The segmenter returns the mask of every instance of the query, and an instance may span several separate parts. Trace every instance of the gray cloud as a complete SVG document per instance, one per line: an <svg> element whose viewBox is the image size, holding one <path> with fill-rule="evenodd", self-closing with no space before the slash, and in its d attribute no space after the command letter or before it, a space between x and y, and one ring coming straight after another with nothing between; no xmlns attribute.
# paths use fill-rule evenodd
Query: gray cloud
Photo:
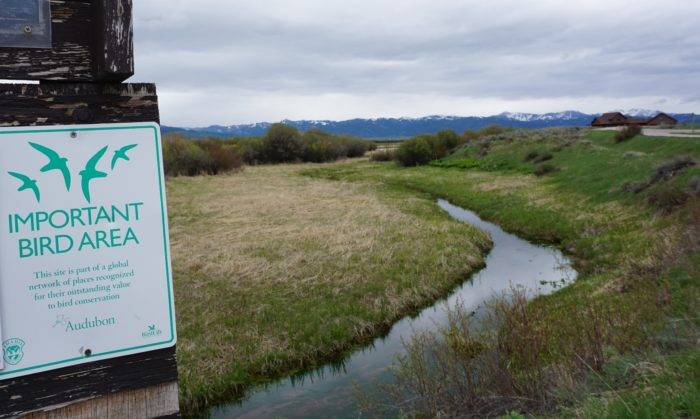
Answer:
<svg viewBox="0 0 700 419"><path fill-rule="evenodd" d="M158 82L164 123L186 125L247 122L291 118L319 118L336 119L378 116L416 116L424 114L489 114L508 110L537 112L573 109L596 111L625 107L662 107L669 111L697 111L700 80L700 3L693 1L666 2L622 0L581 0L576 2L493 0L487 2L448 0L361 0L347 1L325 0L202 0L195 2L179 0L146 0L135 4L136 57L137 73L134 80Z"/></svg>

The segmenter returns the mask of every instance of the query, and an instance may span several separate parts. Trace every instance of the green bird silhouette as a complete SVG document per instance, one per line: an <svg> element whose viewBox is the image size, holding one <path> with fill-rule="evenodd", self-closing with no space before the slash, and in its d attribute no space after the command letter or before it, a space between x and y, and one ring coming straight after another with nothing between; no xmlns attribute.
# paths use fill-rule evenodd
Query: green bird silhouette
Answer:
<svg viewBox="0 0 700 419"><path fill-rule="evenodd" d="M37 181L32 179L25 175L20 173L10 171L8 174L22 181L23 183L18 189L19 192L30 189L34 192L37 202L40 202L40 193L39 189L37 185Z"/></svg>
<svg viewBox="0 0 700 419"><path fill-rule="evenodd" d="M88 203L92 202L91 201L90 192L90 181L99 178L103 178L107 176L107 174L96 169L96 166L107 150L108 146L105 146L89 159L86 165L84 170L80 171L82 190L84 196Z"/></svg>
<svg viewBox="0 0 700 419"><path fill-rule="evenodd" d="M111 169L113 170L118 160L118 159L122 159L126 161L128 161L131 159L127 156L126 152L136 147L138 145L136 144L132 144L123 147L118 150L115 151L113 157L111 161Z"/></svg>
<svg viewBox="0 0 700 419"><path fill-rule="evenodd" d="M43 172L47 172L53 170L59 170L63 176L66 188L69 192L71 184L71 176L67 164L68 159L60 156L57 152L47 147L35 143L29 142L32 147L49 158L49 163L40 169Z"/></svg>

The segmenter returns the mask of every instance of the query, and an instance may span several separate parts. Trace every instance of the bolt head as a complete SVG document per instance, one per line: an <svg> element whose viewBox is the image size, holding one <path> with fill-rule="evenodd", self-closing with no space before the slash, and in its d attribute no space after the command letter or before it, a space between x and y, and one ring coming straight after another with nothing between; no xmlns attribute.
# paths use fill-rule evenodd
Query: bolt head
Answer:
<svg viewBox="0 0 700 419"><path fill-rule="evenodd" d="M74 118L77 122L81 123L85 123L90 122L94 119L94 115L92 111L90 109L84 108L79 108L81 109L77 109L74 113Z"/></svg>

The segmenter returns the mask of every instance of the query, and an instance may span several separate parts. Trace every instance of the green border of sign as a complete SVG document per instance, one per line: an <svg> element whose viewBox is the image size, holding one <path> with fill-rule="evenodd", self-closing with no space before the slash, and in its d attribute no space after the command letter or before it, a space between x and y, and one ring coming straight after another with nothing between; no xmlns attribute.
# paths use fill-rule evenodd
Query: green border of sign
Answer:
<svg viewBox="0 0 700 419"><path fill-rule="evenodd" d="M160 194L161 211L164 253L164 259L166 274L166 284L168 292L168 300L170 327L170 339L165 341L121 349L92 354L90 357L76 357L34 366L4 372L0 372L0 377L21 372L29 371L82 360L86 363L91 362L99 361L99 359L91 360L100 357L125 352L138 350L156 346L166 345L175 341L174 312L173 314L174 305L172 299L172 282L169 263L168 264L169 256L168 241L166 236L164 192L163 189L163 170L161 160L161 145L159 139L159 125L127 125L123 126L101 127L90 127L80 128L80 126L76 126L69 128L39 129L23 130L19 129L4 131L0 127L0 135L37 133L58 132L103 131L129 130L142 129L153 129L156 148L156 159L158 167L158 182Z"/></svg>

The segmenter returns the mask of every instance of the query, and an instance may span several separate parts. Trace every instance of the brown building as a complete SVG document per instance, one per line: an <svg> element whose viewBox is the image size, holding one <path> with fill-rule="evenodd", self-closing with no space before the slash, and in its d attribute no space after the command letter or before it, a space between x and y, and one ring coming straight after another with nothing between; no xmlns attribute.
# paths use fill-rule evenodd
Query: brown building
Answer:
<svg viewBox="0 0 700 419"><path fill-rule="evenodd" d="M627 116L619 112L612 112L608 113L605 113L593 120L590 126L597 127L609 127L635 125L644 126L648 125L657 126L672 126L678 123L676 119L664 113L660 113L654 117L649 119L639 119Z"/></svg>
<svg viewBox="0 0 700 419"><path fill-rule="evenodd" d="M608 113L605 113L593 120L591 126L602 127L610 127L617 126L626 125L630 118L619 112L612 112Z"/></svg>
<svg viewBox="0 0 700 419"><path fill-rule="evenodd" d="M676 119L664 113L659 113L659 114L647 121L646 125L659 126L659 125L666 126L675 126L678 122Z"/></svg>

